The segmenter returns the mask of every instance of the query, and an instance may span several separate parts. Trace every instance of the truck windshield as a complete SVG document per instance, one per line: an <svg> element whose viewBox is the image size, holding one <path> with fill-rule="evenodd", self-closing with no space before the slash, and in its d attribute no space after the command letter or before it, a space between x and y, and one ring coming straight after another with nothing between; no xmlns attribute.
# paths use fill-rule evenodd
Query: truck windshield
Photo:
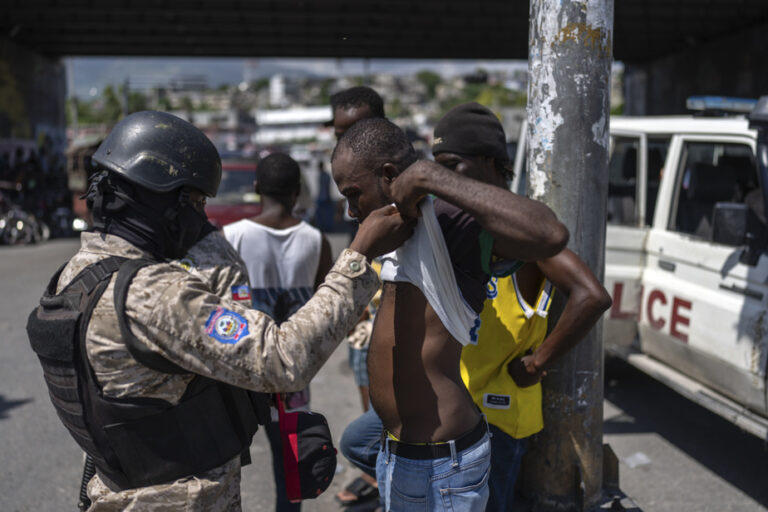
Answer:
<svg viewBox="0 0 768 512"><path fill-rule="evenodd" d="M752 204L751 198L760 198L760 194L753 154L751 147L745 144L710 142L686 142L681 161L681 174L677 184L677 211L671 226L672 230L711 240L712 234L712 217L715 204L721 202ZM763 214L756 211L758 218Z"/></svg>

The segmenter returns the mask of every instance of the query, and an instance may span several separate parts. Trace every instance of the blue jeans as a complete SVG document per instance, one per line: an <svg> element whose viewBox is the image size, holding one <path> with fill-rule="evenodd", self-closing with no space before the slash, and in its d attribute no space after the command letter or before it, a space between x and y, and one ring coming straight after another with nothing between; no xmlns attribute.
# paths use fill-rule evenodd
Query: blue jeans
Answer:
<svg viewBox="0 0 768 512"><path fill-rule="evenodd" d="M349 346L348 349L348 359L351 370L352 369L356 385L359 387L364 386L369 386L369 379L367 367L368 347L360 348L360 349Z"/></svg>
<svg viewBox="0 0 768 512"><path fill-rule="evenodd" d="M493 455L491 461L491 475L489 481L490 496L486 510L490 512L507 512L512 509L516 481L519 471L522 458L527 448L527 438L515 439L502 431L494 425L489 424L489 429L492 435L491 440L491 447Z"/></svg>
<svg viewBox="0 0 768 512"><path fill-rule="evenodd" d="M454 452L450 457L422 460L410 459L392 454L389 450L389 442L385 442L377 460L377 477L380 494L384 502L384 507L387 512L416 511L436 511L481 512L485 510L489 494L488 482L490 470L491 448L489 436L487 432L480 440L465 450Z"/></svg>
<svg viewBox="0 0 768 512"><path fill-rule="evenodd" d="M380 438L383 427L382 422L374 410L370 409L352 422L345 429L339 443L339 448L342 454L353 464L371 477L376 477L376 462L380 447Z"/></svg>

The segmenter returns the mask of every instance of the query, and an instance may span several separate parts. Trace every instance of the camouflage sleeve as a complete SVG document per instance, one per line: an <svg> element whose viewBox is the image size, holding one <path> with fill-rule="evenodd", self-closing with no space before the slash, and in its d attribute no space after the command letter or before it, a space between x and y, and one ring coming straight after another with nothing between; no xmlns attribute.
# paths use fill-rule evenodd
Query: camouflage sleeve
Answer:
<svg viewBox="0 0 768 512"><path fill-rule="evenodd" d="M226 239L221 231L215 231L210 233L196 243L181 260L173 261L176 265L180 266L206 283L218 296L231 298L233 294L233 287L248 285L249 281L245 265L239 255Z"/></svg>
<svg viewBox="0 0 768 512"><path fill-rule="evenodd" d="M381 283L376 274L360 253L345 250L313 297L288 320L279 325L266 315L230 300L217 297L206 284L195 277L166 265L147 266L138 273L130 288L142 293L129 293L126 308L132 330L139 340L168 359L191 372L252 390L269 392L301 390L305 387L356 322Z"/></svg>

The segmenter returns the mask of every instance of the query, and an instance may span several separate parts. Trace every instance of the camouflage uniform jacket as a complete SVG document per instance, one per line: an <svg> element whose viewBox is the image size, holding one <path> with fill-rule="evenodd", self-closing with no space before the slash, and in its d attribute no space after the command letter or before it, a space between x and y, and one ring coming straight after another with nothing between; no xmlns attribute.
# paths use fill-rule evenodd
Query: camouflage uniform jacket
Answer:
<svg viewBox="0 0 768 512"><path fill-rule="evenodd" d="M218 230L210 233L192 247L184 258L173 262L206 282L213 292L221 298L232 298L232 286L248 286L248 276L245 264L237 252L226 239L221 231Z"/></svg>
<svg viewBox="0 0 768 512"><path fill-rule="evenodd" d="M311 300L279 328L268 316L245 305L218 296L204 280L216 280L216 291L225 296L231 282L247 282L237 256L217 232L202 240L183 264L194 263L189 272L175 263L161 263L142 268L136 275L128 292L126 312L132 333L150 349L189 371L190 375L171 375L157 372L138 363L129 355L122 341L113 302L114 278L95 308L85 336L87 356L104 394L113 397L151 397L177 404L195 373L244 388L267 392L299 390L306 386L356 321L379 285L379 280L362 255L348 250L343 253ZM143 510L240 510L240 460L236 459L204 473L165 484L113 493L96 475L88 485L92 511ZM119 237L97 233L84 233L80 250L70 261L59 280L59 291L87 265L112 255L132 258L149 257L146 253ZM223 259L230 268L216 267ZM209 250L218 250L218 257Z"/></svg>

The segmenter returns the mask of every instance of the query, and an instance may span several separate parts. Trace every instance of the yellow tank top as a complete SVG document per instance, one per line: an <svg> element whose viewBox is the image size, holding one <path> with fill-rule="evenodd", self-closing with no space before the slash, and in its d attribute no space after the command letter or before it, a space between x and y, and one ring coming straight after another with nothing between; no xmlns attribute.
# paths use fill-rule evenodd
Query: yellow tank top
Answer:
<svg viewBox="0 0 768 512"><path fill-rule="evenodd" d="M518 388L505 368L511 360L537 347L545 339L547 328L547 315L553 291L552 284L545 280L541 282L535 306L528 305L519 292L514 274L503 278L490 278L487 287L487 296L479 320L477 343L465 346L462 351L461 364L461 376L474 401L482 410L489 422L514 438L525 438L543 429L541 384L525 388Z"/></svg>

